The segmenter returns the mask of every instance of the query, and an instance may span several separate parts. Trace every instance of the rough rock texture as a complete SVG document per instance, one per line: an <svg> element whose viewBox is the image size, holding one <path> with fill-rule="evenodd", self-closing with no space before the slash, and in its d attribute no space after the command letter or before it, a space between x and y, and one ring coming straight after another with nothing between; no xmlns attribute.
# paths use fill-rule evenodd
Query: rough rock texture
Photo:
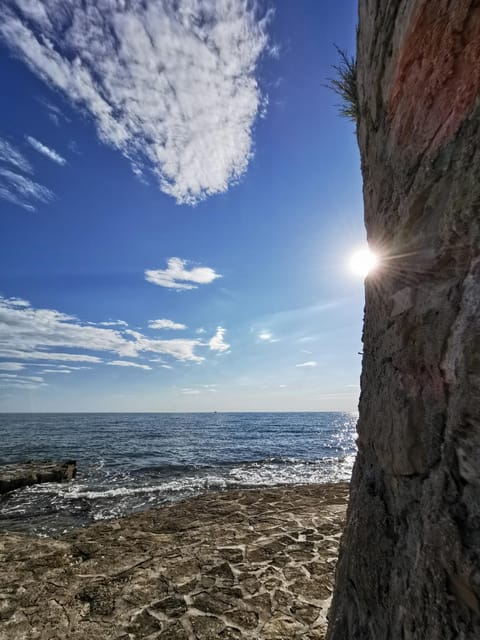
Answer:
<svg viewBox="0 0 480 640"><path fill-rule="evenodd" d="M62 482L70 480L76 475L76 461L58 462L45 461L43 462L30 462L0 466L0 494L2 494L27 486L44 482Z"/></svg>
<svg viewBox="0 0 480 640"><path fill-rule="evenodd" d="M348 489L344 484L249 490L209 494L167 507L75 531L58 539L41 538L11 533L0 534L0 638L7 640L93 640L135 640L146 638L150 640L325 640L326 614L330 603L339 541L344 522Z"/></svg>
<svg viewBox="0 0 480 640"><path fill-rule="evenodd" d="M367 279L362 384L359 425L359 453L354 470L346 531L342 541L335 594L330 615L329 640L421 640L471 640L480 638L480 99L480 1L471 0L360 0L358 43L359 142L364 180L365 219L370 244L384 255L381 269Z"/></svg>

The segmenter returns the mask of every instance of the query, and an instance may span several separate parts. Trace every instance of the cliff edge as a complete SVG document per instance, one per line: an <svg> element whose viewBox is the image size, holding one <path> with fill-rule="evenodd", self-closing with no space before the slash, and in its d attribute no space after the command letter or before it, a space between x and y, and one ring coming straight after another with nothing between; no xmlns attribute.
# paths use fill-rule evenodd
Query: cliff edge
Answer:
<svg viewBox="0 0 480 640"><path fill-rule="evenodd" d="M353 474L350 503L337 572L336 589L330 615L329 640L376 639L471 640L480 638L480 88L480 3L476 0L360 0L357 56L358 134L364 183L365 219L370 246L382 256L381 268L367 279L359 429L359 452Z"/></svg>

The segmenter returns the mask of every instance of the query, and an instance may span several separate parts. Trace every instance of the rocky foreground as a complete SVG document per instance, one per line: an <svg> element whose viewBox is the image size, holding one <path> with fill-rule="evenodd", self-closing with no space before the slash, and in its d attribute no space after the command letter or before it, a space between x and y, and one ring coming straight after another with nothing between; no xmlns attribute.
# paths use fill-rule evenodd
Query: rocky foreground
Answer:
<svg viewBox="0 0 480 640"><path fill-rule="evenodd" d="M266 489L241 490L210 494L120 520L104 522L71 533L59 539L42 538L10 533L0 533L0 638L11 640L92 640L135 640L141 638L168 640L314 639L323 639L326 631L326 616L331 596L340 535L344 524L348 488L346 483Z"/></svg>

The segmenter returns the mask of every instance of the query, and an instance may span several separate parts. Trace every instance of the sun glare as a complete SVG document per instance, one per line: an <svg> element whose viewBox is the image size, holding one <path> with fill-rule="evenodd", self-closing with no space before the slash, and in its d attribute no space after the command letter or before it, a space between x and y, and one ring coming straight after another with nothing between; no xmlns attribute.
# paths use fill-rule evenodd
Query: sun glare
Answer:
<svg viewBox="0 0 480 640"><path fill-rule="evenodd" d="M378 266L379 260L378 256L368 248L357 251L353 254L350 260L350 267L353 273L364 278L366 277Z"/></svg>

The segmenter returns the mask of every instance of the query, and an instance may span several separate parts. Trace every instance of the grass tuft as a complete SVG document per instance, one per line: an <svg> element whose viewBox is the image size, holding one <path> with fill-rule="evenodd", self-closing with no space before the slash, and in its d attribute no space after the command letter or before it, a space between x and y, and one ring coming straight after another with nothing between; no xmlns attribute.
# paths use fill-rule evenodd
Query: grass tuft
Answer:
<svg viewBox="0 0 480 640"><path fill-rule="evenodd" d="M341 98L341 104L338 105L340 115L356 123L358 119L358 103L357 80L357 68L356 61L354 56L349 56L347 52L334 45L337 51L340 59L338 64L332 66L336 73L335 78L328 78L325 86L329 88Z"/></svg>

